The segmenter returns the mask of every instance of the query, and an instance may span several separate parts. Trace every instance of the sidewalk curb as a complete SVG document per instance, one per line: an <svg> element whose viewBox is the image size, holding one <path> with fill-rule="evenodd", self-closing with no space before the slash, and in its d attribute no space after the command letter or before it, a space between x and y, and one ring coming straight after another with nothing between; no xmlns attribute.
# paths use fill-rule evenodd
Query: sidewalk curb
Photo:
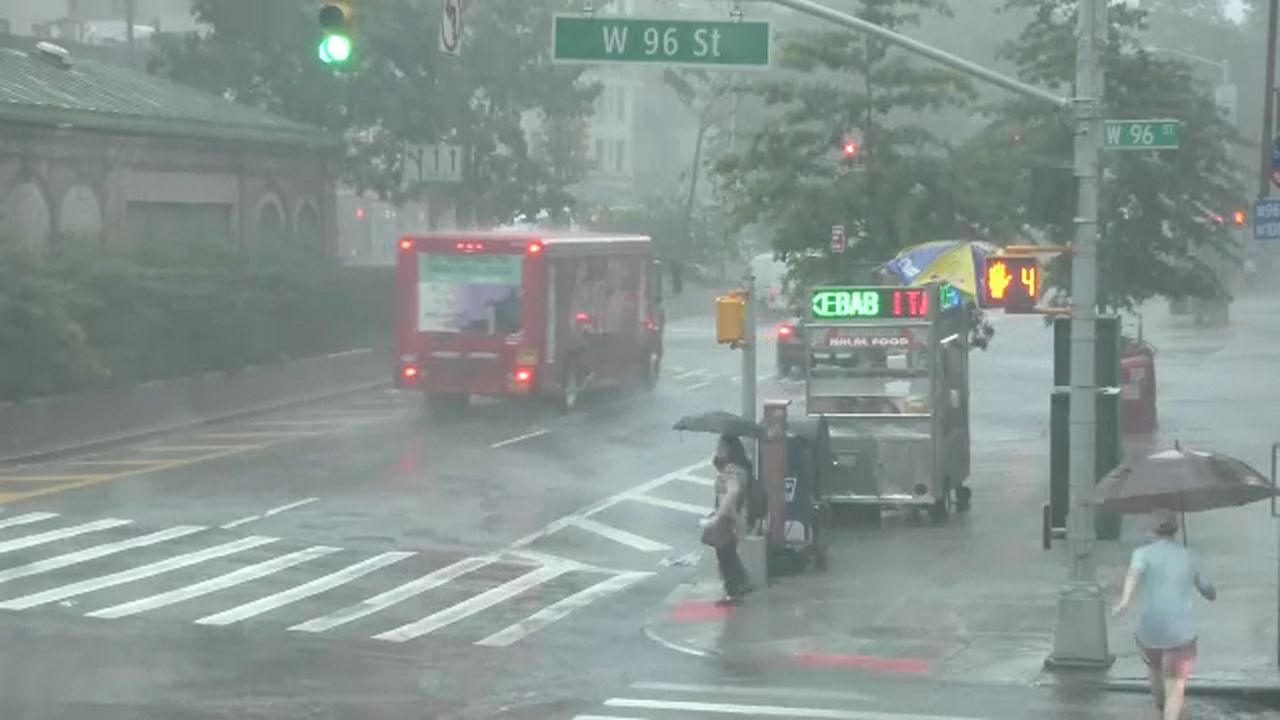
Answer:
<svg viewBox="0 0 1280 720"><path fill-rule="evenodd" d="M1052 671L1044 670L1028 683L1011 680L1005 681L958 676L935 677L930 681L959 686L982 687L1006 687L1011 685L1037 687L1071 686L1092 688L1108 692L1141 694L1149 692L1149 683L1146 677L1101 677L1080 671ZM675 624L668 618L673 608L696 595L697 582L681 582L644 620L642 634L656 644L678 654L704 659L717 659L723 657L723 652L718 648L705 647L671 638L664 628ZM1274 682L1248 681L1234 682L1209 678L1198 680L1193 677L1188 686L1188 695L1195 697L1214 697L1261 701L1272 707L1280 707L1280 672Z"/></svg>

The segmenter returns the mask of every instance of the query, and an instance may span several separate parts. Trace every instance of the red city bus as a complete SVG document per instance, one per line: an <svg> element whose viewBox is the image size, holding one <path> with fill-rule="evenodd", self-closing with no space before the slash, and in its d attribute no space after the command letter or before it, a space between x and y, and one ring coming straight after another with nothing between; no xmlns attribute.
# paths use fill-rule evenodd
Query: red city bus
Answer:
<svg viewBox="0 0 1280 720"><path fill-rule="evenodd" d="M396 386L421 389L437 409L463 408L471 396L536 396L554 399L565 410L574 408L583 389L635 379L649 389L657 383L663 350L661 272L653 256L651 239L645 236L506 232L453 231L404 236L398 243L396 279Z"/></svg>

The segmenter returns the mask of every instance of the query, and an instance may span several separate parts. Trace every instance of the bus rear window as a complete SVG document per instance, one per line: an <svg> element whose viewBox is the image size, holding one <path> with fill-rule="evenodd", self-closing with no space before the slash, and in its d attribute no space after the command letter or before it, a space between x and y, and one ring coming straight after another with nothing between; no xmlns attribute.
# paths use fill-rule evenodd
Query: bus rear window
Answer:
<svg viewBox="0 0 1280 720"><path fill-rule="evenodd" d="M508 335L520 332L522 324L522 277L523 255L435 254L424 253L419 256L418 276L419 332L451 332Z"/></svg>

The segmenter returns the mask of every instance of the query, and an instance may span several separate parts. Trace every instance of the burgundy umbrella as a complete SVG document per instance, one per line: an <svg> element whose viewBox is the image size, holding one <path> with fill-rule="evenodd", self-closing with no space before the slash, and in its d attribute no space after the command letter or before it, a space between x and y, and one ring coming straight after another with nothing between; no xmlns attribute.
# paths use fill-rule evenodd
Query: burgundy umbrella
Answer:
<svg viewBox="0 0 1280 720"><path fill-rule="evenodd" d="M1188 450L1176 446L1171 450L1161 451L1143 458L1136 466L1121 465L1102 479L1095 493L1095 501L1102 510L1120 513L1148 513L1160 507L1183 514L1183 536L1186 543L1185 513L1244 505L1276 496L1276 489L1266 477L1243 461L1223 454Z"/></svg>

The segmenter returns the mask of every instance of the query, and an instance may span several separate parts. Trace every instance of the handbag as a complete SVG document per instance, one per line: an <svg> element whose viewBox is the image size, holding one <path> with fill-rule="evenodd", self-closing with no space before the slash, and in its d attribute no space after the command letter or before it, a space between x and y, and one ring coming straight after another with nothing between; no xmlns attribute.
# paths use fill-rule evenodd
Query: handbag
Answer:
<svg viewBox="0 0 1280 720"><path fill-rule="evenodd" d="M728 514L716 516L713 522L702 527L701 542L706 545L716 548L732 545L735 540L735 536L733 524L733 516Z"/></svg>

